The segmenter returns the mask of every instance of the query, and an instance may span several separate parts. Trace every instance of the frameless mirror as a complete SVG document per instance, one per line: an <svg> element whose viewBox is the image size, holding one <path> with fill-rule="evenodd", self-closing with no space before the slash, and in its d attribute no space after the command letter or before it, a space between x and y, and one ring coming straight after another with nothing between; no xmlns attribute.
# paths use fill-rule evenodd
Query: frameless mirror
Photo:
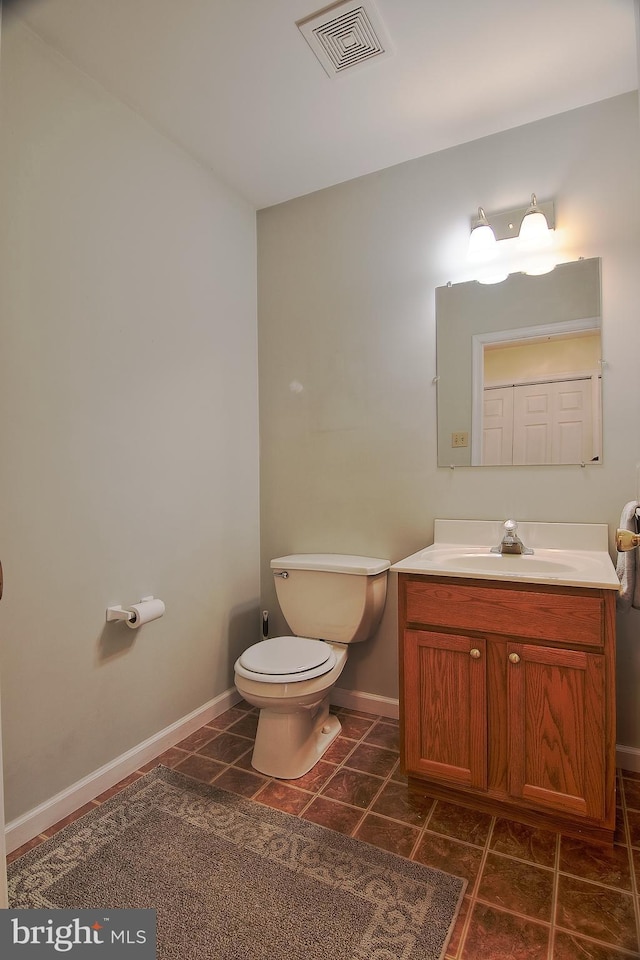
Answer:
<svg viewBox="0 0 640 960"><path fill-rule="evenodd" d="M484 285L474 281L436 288L438 444L438 466L566 464L600 462L602 458L601 371L601 309L600 258L558 264L552 272L539 276L513 274L500 284Z"/></svg>

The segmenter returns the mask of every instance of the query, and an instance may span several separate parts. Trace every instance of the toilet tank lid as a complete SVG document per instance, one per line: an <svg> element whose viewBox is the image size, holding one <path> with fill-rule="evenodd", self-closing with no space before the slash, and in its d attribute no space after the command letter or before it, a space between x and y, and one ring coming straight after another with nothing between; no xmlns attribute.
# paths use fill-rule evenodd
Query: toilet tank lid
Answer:
<svg viewBox="0 0 640 960"><path fill-rule="evenodd" d="M349 555L335 554L321 554L295 554L273 559L270 565L272 569L288 569L311 570L359 575L373 576L389 569L390 561L386 559Z"/></svg>

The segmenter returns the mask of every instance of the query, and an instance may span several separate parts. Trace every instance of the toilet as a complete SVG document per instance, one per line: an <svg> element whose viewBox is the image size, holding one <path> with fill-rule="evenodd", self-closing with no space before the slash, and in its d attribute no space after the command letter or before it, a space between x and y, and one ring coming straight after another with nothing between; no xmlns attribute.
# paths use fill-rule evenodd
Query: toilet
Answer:
<svg viewBox="0 0 640 960"><path fill-rule="evenodd" d="M329 712L330 694L345 666L349 644L364 641L374 634L385 606L389 560L338 554L298 554L273 559L271 563L279 605L293 634L264 640L249 647L235 662L235 686L246 701L261 709L251 765L258 771L274 778L293 779L301 777L314 766L340 732L341 725L337 717Z"/></svg>

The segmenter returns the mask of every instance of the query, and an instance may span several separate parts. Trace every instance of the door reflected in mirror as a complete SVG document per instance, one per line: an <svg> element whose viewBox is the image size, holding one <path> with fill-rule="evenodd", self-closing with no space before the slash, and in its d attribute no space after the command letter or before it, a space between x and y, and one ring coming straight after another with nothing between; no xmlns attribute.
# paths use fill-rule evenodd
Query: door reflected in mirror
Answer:
<svg viewBox="0 0 640 960"><path fill-rule="evenodd" d="M558 265L552 273L541 276L511 275L503 283L490 286L469 282L436 289L438 387L438 465L518 465L596 463L602 460L600 259L591 259Z"/></svg>

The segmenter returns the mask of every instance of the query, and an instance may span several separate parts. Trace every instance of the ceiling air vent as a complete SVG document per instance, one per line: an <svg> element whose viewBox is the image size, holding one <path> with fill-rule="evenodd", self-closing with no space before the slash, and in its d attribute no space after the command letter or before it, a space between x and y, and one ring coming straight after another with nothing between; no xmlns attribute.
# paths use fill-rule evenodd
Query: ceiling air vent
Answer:
<svg viewBox="0 0 640 960"><path fill-rule="evenodd" d="M328 75L333 78L353 67L389 54L391 50L389 39L378 13L370 0L359 2L352 0L342 0L297 22L298 27Z"/></svg>

